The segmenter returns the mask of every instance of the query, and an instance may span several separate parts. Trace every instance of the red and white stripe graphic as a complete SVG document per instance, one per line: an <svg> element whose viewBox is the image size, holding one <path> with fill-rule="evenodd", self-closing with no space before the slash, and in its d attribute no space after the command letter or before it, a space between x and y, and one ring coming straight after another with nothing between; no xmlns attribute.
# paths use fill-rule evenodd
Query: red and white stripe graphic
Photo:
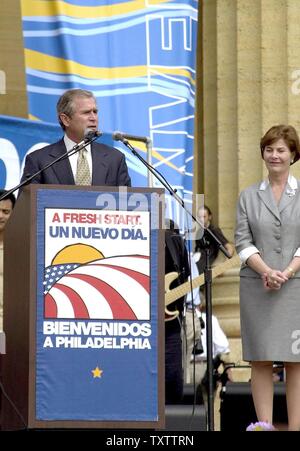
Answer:
<svg viewBox="0 0 300 451"><path fill-rule="evenodd" d="M66 274L54 284L44 297L45 306L44 318L94 319L145 320L150 320L150 280L149 257L140 255L127 255L100 259L78 267Z"/></svg>

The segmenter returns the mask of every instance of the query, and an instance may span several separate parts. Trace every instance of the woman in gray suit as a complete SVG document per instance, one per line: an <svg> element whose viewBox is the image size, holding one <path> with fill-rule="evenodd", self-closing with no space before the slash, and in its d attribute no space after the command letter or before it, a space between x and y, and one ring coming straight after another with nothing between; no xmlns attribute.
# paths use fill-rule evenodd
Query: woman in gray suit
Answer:
<svg viewBox="0 0 300 451"><path fill-rule="evenodd" d="M240 272L240 291L241 329L244 360L252 362L251 382L252 394L258 420L272 423L273 409L273 381L272 377L273 361L283 361L286 369L286 389L289 430L300 430L300 182L290 174L290 166L300 158L299 138L293 126L278 125L273 127L262 137L260 145L262 157L268 172L267 179L244 190L240 195L237 211L236 240L236 248L243 263Z"/></svg>

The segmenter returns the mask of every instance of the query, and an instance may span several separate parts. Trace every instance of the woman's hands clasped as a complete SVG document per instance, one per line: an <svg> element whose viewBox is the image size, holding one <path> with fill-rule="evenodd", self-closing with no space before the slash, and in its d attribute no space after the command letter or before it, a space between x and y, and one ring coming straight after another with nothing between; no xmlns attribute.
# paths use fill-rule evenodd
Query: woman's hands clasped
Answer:
<svg viewBox="0 0 300 451"><path fill-rule="evenodd" d="M280 290L281 286L287 281L289 280L289 277L283 272L278 270L272 269L269 270L269 271L262 274L262 279L265 289L270 290Z"/></svg>

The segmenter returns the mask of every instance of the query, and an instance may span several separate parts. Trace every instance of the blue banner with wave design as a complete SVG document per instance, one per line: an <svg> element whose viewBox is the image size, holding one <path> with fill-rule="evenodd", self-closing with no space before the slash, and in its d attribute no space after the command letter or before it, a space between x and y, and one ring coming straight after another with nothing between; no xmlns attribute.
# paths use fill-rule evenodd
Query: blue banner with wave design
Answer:
<svg viewBox="0 0 300 451"><path fill-rule="evenodd" d="M22 0L22 10L24 43L30 118L56 123L56 103L59 96L67 89L75 87L92 90L97 98L100 111L100 128L106 131L121 130L130 134L150 137L152 142L151 160L153 165L160 170L172 186L184 196L192 193L195 96L195 78L198 2L191 0L172 1L164 0L132 1L70 0L62 1ZM131 154L126 154L129 167L138 168L140 186L148 185L147 172ZM140 151L146 154L146 148L138 144ZM158 187L158 183L154 180L153 185Z"/></svg>

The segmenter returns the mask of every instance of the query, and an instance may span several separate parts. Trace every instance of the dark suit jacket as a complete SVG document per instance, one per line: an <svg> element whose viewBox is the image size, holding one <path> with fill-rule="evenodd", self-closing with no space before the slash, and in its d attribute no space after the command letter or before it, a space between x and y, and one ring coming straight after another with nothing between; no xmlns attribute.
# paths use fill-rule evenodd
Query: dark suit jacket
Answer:
<svg viewBox="0 0 300 451"><path fill-rule="evenodd" d="M91 146L93 170L92 177L92 186L131 186L131 181L128 173L128 169L126 164L125 157L121 152L114 148L104 144L92 143ZM27 155L21 182L66 152L66 148L63 139L58 142L37 150ZM41 173L31 181L31 183L46 184L56 184L75 185L75 182L68 156Z"/></svg>

